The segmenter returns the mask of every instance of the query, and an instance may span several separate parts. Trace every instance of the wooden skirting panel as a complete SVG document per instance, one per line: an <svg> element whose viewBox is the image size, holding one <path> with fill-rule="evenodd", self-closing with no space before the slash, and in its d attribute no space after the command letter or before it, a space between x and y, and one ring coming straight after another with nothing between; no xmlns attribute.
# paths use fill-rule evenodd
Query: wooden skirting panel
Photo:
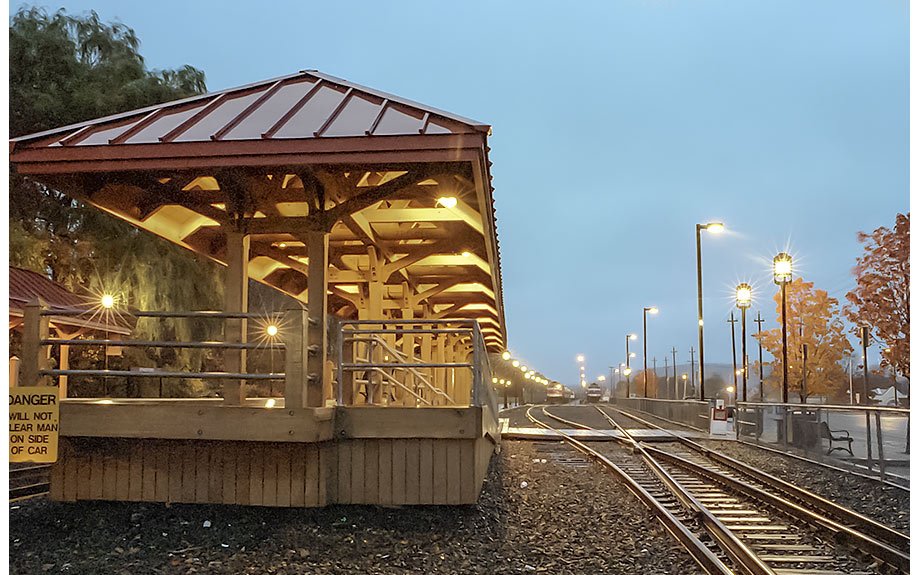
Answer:
<svg viewBox="0 0 920 575"><path fill-rule="evenodd" d="M477 500L494 446L490 439L351 439L313 443L60 437L59 460L51 470L51 499L64 501L97 500L208 503L292 507L313 507L336 503L395 505L436 504L473 504Z"/></svg>

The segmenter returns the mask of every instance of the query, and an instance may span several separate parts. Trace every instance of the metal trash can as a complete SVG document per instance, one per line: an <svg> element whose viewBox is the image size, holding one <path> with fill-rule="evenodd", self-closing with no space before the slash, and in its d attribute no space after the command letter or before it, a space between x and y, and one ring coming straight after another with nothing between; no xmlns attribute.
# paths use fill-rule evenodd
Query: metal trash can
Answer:
<svg viewBox="0 0 920 575"><path fill-rule="evenodd" d="M817 411L806 410L790 413L792 440L792 444L797 447L803 449L810 449L816 446L819 440L819 433L817 417Z"/></svg>

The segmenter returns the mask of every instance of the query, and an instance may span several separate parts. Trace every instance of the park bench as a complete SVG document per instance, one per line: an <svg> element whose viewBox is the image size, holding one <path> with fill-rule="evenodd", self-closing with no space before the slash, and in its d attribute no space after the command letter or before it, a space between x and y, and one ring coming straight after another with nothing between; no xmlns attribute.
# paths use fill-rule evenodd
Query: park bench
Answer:
<svg viewBox="0 0 920 575"><path fill-rule="evenodd" d="M848 451L851 456L853 456L852 445L853 439L847 430L831 430L826 422L821 422L820 426L821 432L821 437L829 440L829 447L827 453L829 455L835 450ZM846 447L833 447L834 442L846 442ZM847 435L833 435L843 433Z"/></svg>

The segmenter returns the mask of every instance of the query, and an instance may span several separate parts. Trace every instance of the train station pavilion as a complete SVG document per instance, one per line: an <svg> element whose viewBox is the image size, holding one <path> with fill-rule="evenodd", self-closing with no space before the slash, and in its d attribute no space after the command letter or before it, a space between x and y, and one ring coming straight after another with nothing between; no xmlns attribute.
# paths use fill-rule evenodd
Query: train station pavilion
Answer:
<svg viewBox="0 0 920 575"><path fill-rule="evenodd" d="M503 351L506 341L497 237L488 159L490 126L308 69L291 75L72 125L11 140L11 163L19 173L225 265L224 365L219 402L64 401L61 413L62 454L52 481L52 495L60 499L199 501L272 505L320 505L328 503L473 503L498 434L487 354ZM269 403L246 398L246 365L248 278L275 287L305 304L284 329L284 401ZM31 385L56 373L38 368L22 370ZM40 309L33 317L49 318L51 312Z"/></svg>

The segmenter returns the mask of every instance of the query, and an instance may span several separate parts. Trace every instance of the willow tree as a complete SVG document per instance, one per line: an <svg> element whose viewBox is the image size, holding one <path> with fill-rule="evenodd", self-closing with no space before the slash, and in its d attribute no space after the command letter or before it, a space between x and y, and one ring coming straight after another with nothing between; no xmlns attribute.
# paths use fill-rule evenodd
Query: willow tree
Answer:
<svg viewBox="0 0 920 575"><path fill-rule="evenodd" d="M206 92L204 72L187 65L173 70L148 70L139 50L140 42L132 29L121 23L103 23L95 12L74 16L61 10L52 14L35 7L21 9L11 18L9 51L10 133L14 137ZM10 180L10 264L37 271L75 291L87 290L91 292L114 288L125 295L125 303L144 309L207 309L219 305L221 288L218 265L69 197L59 191L13 173ZM182 323L140 323L138 336L186 338L201 328ZM142 352L125 359L135 365L164 364L164 359L154 352ZM175 367L188 367L192 363L200 364L201 358L184 353L167 357L165 361Z"/></svg>

